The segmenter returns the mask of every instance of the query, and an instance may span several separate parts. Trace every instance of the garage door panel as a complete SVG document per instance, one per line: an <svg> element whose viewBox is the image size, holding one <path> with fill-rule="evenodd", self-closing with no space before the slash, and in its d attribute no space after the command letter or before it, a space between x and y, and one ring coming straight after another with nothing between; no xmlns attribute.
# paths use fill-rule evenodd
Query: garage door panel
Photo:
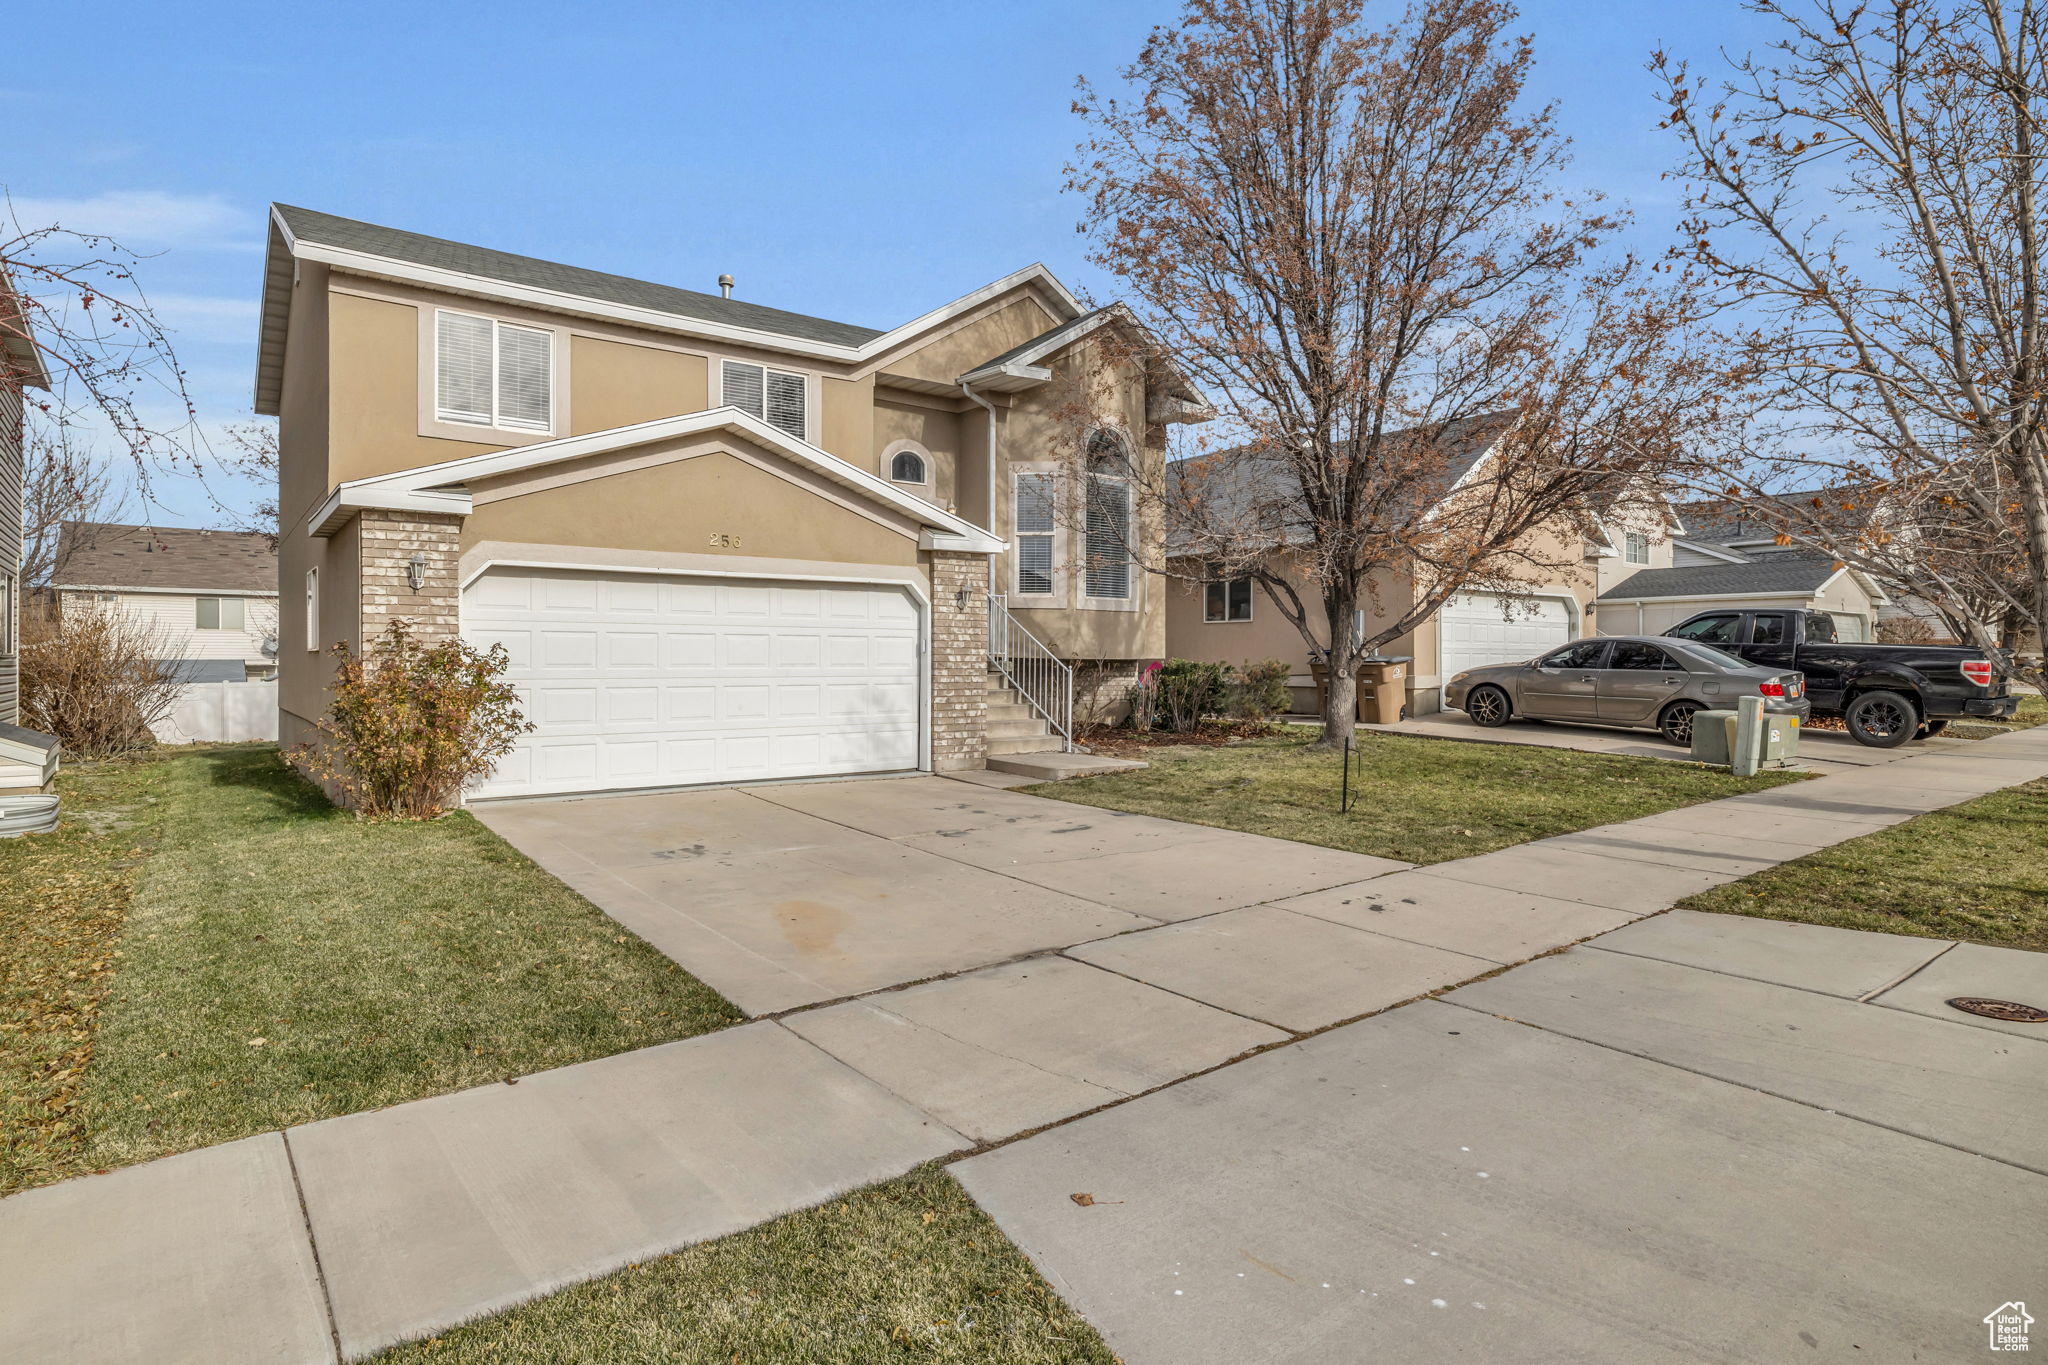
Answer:
<svg viewBox="0 0 2048 1365"><path fill-rule="evenodd" d="M1442 643L1442 667L1446 681L1459 672L1485 666L1530 659L1572 639L1571 615L1565 603L1553 598L1519 599L1512 603L1494 594L1460 595L1445 606L1439 618Z"/></svg>
<svg viewBox="0 0 2048 1365"><path fill-rule="evenodd" d="M502 643L514 662L508 678L535 727L477 795L500 796L778 778L915 768L920 760L921 680L918 607L904 589L876 585L674 580L652 576L507 569L488 572L464 592L464 634L478 644Z"/></svg>

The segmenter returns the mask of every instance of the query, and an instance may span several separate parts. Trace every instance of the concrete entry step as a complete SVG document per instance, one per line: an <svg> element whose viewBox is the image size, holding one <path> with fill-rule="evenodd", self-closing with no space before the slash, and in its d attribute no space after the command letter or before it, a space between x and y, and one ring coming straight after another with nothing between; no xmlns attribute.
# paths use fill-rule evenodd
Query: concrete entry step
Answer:
<svg viewBox="0 0 2048 1365"><path fill-rule="evenodd" d="M1057 751L1006 751L998 745L1028 742L991 740L986 767L992 770L1052 781L1075 777L1098 775L1149 766L1144 761L1119 759L1083 753L1068 753Z"/></svg>

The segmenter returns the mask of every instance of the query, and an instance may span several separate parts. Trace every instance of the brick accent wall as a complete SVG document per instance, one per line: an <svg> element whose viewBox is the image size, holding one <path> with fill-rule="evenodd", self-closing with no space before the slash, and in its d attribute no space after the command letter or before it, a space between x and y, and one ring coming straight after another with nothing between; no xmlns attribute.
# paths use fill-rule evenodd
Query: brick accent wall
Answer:
<svg viewBox="0 0 2048 1365"><path fill-rule="evenodd" d="M1129 718L1131 692L1135 689L1140 661L1132 660L1075 661L1074 700L1074 719L1077 726L1093 723L1114 725L1122 723Z"/></svg>
<svg viewBox="0 0 2048 1365"><path fill-rule="evenodd" d="M931 728L933 770L937 772L984 768L987 755L987 557L934 550L932 554Z"/></svg>
<svg viewBox="0 0 2048 1365"><path fill-rule="evenodd" d="M456 635L459 625L459 587L457 582L461 516L436 513L364 510L359 517L361 641L366 651L395 619L405 619L420 639L431 640ZM415 552L426 556L426 571L423 585L416 591L409 582L409 566Z"/></svg>

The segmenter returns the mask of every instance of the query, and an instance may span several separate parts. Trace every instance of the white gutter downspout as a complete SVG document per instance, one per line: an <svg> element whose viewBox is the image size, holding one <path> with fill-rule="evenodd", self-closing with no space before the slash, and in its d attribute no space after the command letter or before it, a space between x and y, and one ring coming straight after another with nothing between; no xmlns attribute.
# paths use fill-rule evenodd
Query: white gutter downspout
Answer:
<svg viewBox="0 0 2048 1365"><path fill-rule="evenodd" d="M987 530L993 538L1001 539L996 530L998 414L994 404L976 392L968 382L961 380L960 386L964 394L988 413L989 425L987 448ZM988 558L988 575L987 590L991 596L996 595L997 583L996 555Z"/></svg>

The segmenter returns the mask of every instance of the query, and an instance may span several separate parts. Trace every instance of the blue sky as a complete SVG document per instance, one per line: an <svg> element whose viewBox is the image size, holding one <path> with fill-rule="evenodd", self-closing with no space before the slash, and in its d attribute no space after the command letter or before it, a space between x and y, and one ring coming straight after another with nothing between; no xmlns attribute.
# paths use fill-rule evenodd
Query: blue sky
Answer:
<svg viewBox="0 0 2048 1365"><path fill-rule="evenodd" d="M1028 7L919 3L596 4L365 3L336 6L119 1L50 9L38 29L43 61L11 63L0 84L11 152L0 175L22 221L109 232L149 256L140 277L174 334L206 424L213 427L248 416L265 205L274 200L707 291L728 271L749 300L886 328L1036 259L1080 289L1107 290L1086 266L1060 169L1078 130L1069 108L1076 75L1108 79L1175 10L1159 0L1050 0ZM1536 99L1555 99L1578 156L1570 179L1633 205L1645 247L1661 247L1675 209L1659 175L1671 153L1642 63L1656 45L1707 63L1718 46L1751 47L1766 32L1732 0L1530 0L1521 26L1537 37ZM219 522L207 493L183 479L156 480L157 518L168 525ZM247 501L250 491L216 481L224 500Z"/></svg>

